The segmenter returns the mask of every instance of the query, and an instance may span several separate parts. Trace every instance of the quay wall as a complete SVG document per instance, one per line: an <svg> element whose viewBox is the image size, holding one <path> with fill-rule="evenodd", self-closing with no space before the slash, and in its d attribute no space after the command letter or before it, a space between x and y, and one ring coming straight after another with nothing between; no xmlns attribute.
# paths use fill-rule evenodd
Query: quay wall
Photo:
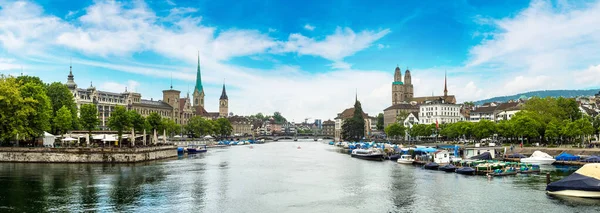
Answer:
<svg viewBox="0 0 600 213"><path fill-rule="evenodd" d="M168 158L177 157L177 148L174 146L160 146L156 147L130 148L57 148L35 147L0 147L0 162L15 162L48 163L132 163L156 160Z"/></svg>

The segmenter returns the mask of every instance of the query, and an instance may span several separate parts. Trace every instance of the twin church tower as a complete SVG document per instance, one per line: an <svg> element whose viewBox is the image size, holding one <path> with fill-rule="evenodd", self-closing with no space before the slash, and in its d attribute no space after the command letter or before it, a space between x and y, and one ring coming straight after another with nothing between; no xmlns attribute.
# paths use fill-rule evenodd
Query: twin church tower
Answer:
<svg viewBox="0 0 600 213"><path fill-rule="evenodd" d="M394 80L392 84L392 105L396 105L405 102L409 102L413 97L414 96L413 87L411 80L411 76L410 71L408 68L405 72L404 82L402 79L401 69L397 66L395 70L394 79Z"/></svg>

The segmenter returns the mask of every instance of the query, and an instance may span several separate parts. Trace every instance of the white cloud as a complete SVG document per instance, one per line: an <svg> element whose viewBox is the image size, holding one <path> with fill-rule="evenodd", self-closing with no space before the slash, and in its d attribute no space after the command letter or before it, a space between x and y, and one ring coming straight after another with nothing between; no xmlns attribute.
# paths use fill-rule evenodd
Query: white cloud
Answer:
<svg viewBox="0 0 600 213"><path fill-rule="evenodd" d="M136 92L136 90L140 85L140 83L136 81L132 80L128 80L128 81L123 83L111 81L103 82L98 88L99 90L113 92L118 93L125 92L126 88L128 92Z"/></svg>
<svg viewBox="0 0 600 213"><path fill-rule="evenodd" d="M273 32L277 32L277 29L272 28L268 28L268 32L271 33Z"/></svg>
<svg viewBox="0 0 600 213"><path fill-rule="evenodd" d="M329 65L334 69L349 69L351 68L351 64L341 61L336 61Z"/></svg>
<svg viewBox="0 0 600 213"><path fill-rule="evenodd" d="M306 24L304 27L304 29L311 31L313 31L315 28L316 27L309 24Z"/></svg>
<svg viewBox="0 0 600 213"><path fill-rule="evenodd" d="M9 70L14 70L19 69L22 67L14 63L15 59L4 58L0 58L0 71Z"/></svg>
<svg viewBox="0 0 600 213"><path fill-rule="evenodd" d="M595 66L591 66L586 69L582 71L574 72L574 76L576 83L577 83L582 86L594 86L596 87L600 85L600 64Z"/></svg>
<svg viewBox="0 0 600 213"><path fill-rule="evenodd" d="M174 6L177 4L172 0L165 0L165 4L166 3L169 5Z"/></svg>
<svg viewBox="0 0 600 213"><path fill-rule="evenodd" d="M377 44L377 48L380 49L389 48L389 45Z"/></svg>

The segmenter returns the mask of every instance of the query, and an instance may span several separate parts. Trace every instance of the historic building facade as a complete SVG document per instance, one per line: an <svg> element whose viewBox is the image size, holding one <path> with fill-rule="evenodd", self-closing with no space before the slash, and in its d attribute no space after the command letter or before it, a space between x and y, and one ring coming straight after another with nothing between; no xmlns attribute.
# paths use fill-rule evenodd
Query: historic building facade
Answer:
<svg viewBox="0 0 600 213"><path fill-rule="evenodd" d="M192 101L188 92L186 97L180 98L181 92L178 90L174 90L172 84L169 90L163 90L162 100L142 99L141 93L132 92L124 88L124 92L118 93L97 90L91 82L89 88L79 88L75 82L71 65L66 85L73 95L78 109L84 104L94 104L97 106L100 120L99 128L102 130L107 130L108 118L117 105L125 107L129 110L134 110L145 117L153 113L158 113L161 117L171 119L177 124L186 125L191 117L198 115L206 118L215 119L219 117L227 117L228 109L228 99L224 84L220 99L219 112L207 112L204 108L204 92L201 81L200 65L198 59L197 77Z"/></svg>
<svg viewBox="0 0 600 213"><path fill-rule="evenodd" d="M327 136L334 137L335 135L335 121L329 120L322 122L322 134Z"/></svg>
<svg viewBox="0 0 600 213"><path fill-rule="evenodd" d="M462 116L460 112L461 106L456 104L450 103L446 103L444 99L441 98L435 101L431 101L420 105L419 116L418 116L420 124L435 124L454 123L458 122L462 120Z"/></svg>

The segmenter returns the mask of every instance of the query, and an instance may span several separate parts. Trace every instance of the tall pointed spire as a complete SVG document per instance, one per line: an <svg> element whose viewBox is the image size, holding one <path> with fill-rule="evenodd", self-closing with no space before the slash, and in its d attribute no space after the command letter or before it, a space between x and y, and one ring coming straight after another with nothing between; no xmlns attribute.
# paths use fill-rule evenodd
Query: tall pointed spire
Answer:
<svg viewBox="0 0 600 213"><path fill-rule="evenodd" d="M447 88L447 71L445 71L445 75L444 86L444 96L447 96L448 91Z"/></svg>
<svg viewBox="0 0 600 213"><path fill-rule="evenodd" d="M173 87L173 82L172 73L171 71L170 78L170 88L172 91Z"/></svg>
<svg viewBox="0 0 600 213"><path fill-rule="evenodd" d="M358 101L357 94L357 88L355 88L355 101L357 102Z"/></svg>
<svg viewBox="0 0 600 213"><path fill-rule="evenodd" d="M225 87L225 83L223 83L222 93L220 99L221 100L228 100L228 96L227 96Z"/></svg>
<svg viewBox="0 0 600 213"><path fill-rule="evenodd" d="M197 73L197 77L196 81L195 90L199 90L198 91L200 94L203 90L203 88L201 78L201 72L200 63L199 50L198 52L198 56Z"/></svg>

